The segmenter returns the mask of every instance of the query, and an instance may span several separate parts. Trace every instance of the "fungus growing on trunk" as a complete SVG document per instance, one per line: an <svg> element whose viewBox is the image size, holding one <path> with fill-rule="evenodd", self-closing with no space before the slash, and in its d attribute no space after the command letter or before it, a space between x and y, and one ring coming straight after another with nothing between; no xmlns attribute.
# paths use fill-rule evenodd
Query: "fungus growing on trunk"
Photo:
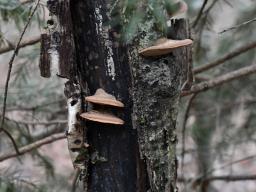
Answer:
<svg viewBox="0 0 256 192"><path fill-rule="evenodd" d="M182 47L187 46L193 43L194 42L190 39L179 40L175 40L164 38L162 38L158 40L154 43L154 45L144 49L140 50L139 49L139 54L143 56L148 57L160 56L168 54L172 52L173 50L174 49Z"/></svg>
<svg viewBox="0 0 256 192"><path fill-rule="evenodd" d="M103 111L99 111L93 110L92 111L84 113L83 112L80 116L85 119L87 120L103 123L109 124L122 125L124 124L124 121L121 119L108 112Z"/></svg>
<svg viewBox="0 0 256 192"><path fill-rule="evenodd" d="M106 105L118 107L124 107L124 104L121 102L117 100L116 100L115 96L112 95L105 92L105 90L104 90L100 88L101 89L97 89L96 93L92 96L85 97L85 99L88 103L89 102L102 105Z"/></svg>

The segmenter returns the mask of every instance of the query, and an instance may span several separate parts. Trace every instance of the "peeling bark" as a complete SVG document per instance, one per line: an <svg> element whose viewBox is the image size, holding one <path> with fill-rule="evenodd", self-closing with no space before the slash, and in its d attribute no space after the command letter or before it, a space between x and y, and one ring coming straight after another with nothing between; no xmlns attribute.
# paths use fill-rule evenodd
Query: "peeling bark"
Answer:
<svg viewBox="0 0 256 192"><path fill-rule="evenodd" d="M70 155L73 165L75 169L79 169L82 173L84 177L83 179L84 183L84 190L87 191L87 166L89 159L89 152L88 148L89 146L86 141L86 127L83 123L79 117L80 114L82 110L82 100L81 89L79 85L71 81L67 81L65 85L64 93L67 99L68 113L68 129L66 133L68 143L68 147Z"/></svg>
<svg viewBox="0 0 256 192"><path fill-rule="evenodd" d="M40 59L39 66L40 70L40 74L42 77L49 78L51 76L50 65L50 58L48 52L48 51L50 48L50 42L51 44L50 36L48 34L44 33L42 34L41 35L41 44Z"/></svg>
<svg viewBox="0 0 256 192"><path fill-rule="evenodd" d="M58 75L59 77L66 78L71 80L75 79L76 72L75 51L72 22L71 18L70 7L70 0L47 0L47 6L50 12L50 18L47 22L47 34L50 36L48 37L44 35L46 38L50 38L50 42L47 48L45 47L41 50L43 57L41 57L40 66L41 74L45 77L50 77L51 74ZM45 75L45 70L47 72ZM49 74L48 70L50 72L50 76ZM48 64L50 61L50 65Z"/></svg>
<svg viewBox="0 0 256 192"><path fill-rule="evenodd" d="M64 92L67 99L68 113L68 129L66 133L70 155L74 168L80 170L84 185L84 191L87 191L87 172L89 157L88 147L86 135L86 127L79 117L79 116L83 109L83 105L81 89L80 85L77 81L77 65L75 61L76 58L72 24L70 8L70 0L47 0L47 6L50 12L51 19L47 20L48 27L45 34L42 34L41 43L40 68L41 76L49 78L53 74L63 78L67 78L68 80L65 84L65 88Z"/></svg>

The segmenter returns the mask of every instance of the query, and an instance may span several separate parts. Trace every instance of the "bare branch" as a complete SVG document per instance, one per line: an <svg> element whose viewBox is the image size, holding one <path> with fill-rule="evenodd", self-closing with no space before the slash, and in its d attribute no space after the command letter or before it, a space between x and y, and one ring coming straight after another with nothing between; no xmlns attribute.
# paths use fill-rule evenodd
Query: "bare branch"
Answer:
<svg viewBox="0 0 256 192"><path fill-rule="evenodd" d="M226 29L218 33L220 34L224 33L228 31L237 29L241 27L245 27L244 26L256 21L256 18L254 18L252 19L247 21L240 24Z"/></svg>
<svg viewBox="0 0 256 192"><path fill-rule="evenodd" d="M208 0L204 0L204 1L197 16L194 23L192 27L194 28L198 23L201 17L206 6L208 2Z"/></svg>
<svg viewBox="0 0 256 192"><path fill-rule="evenodd" d="M256 41L253 42L245 45L229 53L221 58L216 60L216 61L203 65L198 67L193 70L194 74L200 73L213 68L235 57L256 47Z"/></svg>
<svg viewBox="0 0 256 192"><path fill-rule="evenodd" d="M18 154L14 152L10 152L6 154L0 156L0 162L8 159L22 155L33 150L42 146L56 141L62 139L63 139L67 137L62 133L58 133L60 134L55 134L51 136L47 137L43 139L30 144L23 147L19 148L19 154Z"/></svg>
<svg viewBox="0 0 256 192"><path fill-rule="evenodd" d="M50 136L54 134L61 133L63 133L64 132L66 128L61 126L55 126L55 127L48 129L45 131L41 133L34 134L31 136L33 139L33 141L41 140L42 139Z"/></svg>
<svg viewBox="0 0 256 192"><path fill-rule="evenodd" d="M24 124L29 125L45 125L45 126L57 124L67 124L67 120L63 120L47 121L38 121L40 122L32 121L17 121L12 119L8 119L8 120L13 121L16 123Z"/></svg>
<svg viewBox="0 0 256 192"><path fill-rule="evenodd" d="M182 124L182 143L181 158L181 170L183 170L184 166L184 162L185 148L185 144L186 130L187 118L188 120L190 110L193 102L197 95L198 94L193 94L189 99L187 104L185 112L184 117Z"/></svg>
<svg viewBox="0 0 256 192"><path fill-rule="evenodd" d="M79 169L75 169L75 172L74 177L72 183L72 192L75 192L76 190L77 183L79 176L81 172L81 170Z"/></svg>
<svg viewBox="0 0 256 192"><path fill-rule="evenodd" d="M25 5L23 4L31 3L35 0L20 0L20 4Z"/></svg>
<svg viewBox="0 0 256 192"><path fill-rule="evenodd" d="M244 161L246 161L251 160L256 158L256 155L251 155L246 157L230 162L229 162L219 167L211 169L211 170L207 172L210 173L211 173L217 170L219 170L232 165L240 163Z"/></svg>
<svg viewBox="0 0 256 192"><path fill-rule="evenodd" d="M29 107L27 106L17 105L9 107L8 106L8 111L32 111L47 107L53 105L54 105L65 102L65 100L64 99L60 99L58 100L49 102L40 104L33 106Z"/></svg>
<svg viewBox="0 0 256 192"><path fill-rule="evenodd" d="M13 62L14 62L15 57L18 53L19 47L23 37L27 29L34 14L35 13L40 1L41 0L38 0L33 10L29 16L28 20L22 32L18 42L15 48L12 56L9 62L9 65L7 77L5 87L4 98L3 107L2 118L0 126L0 132L2 132L2 131L9 137L12 142L13 145L15 149L17 154L19 154L19 151L15 141L9 132L3 127L4 125L6 109L7 100L8 88L11 74Z"/></svg>
<svg viewBox="0 0 256 192"><path fill-rule="evenodd" d="M41 37L40 36L36 36L36 37L31 38L21 41L18 48L27 47L25 46L33 45L39 42L40 42ZM15 47L10 45L10 44L6 46L0 48L0 54L2 54L10 51L15 49Z"/></svg>
<svg viewBox="0 0 256 192"><path fill-rule="evenodd" d="M225 164L219 167L215 168L213 168L207 171L207 174L210 174L217 170L219 170L232 165L243 162L244 161L251 160L255 158L256 156L256 155L252 155L250 156L249 156L233 161ZM197 185L205 181L203 180L206 178L205 175L199 175L201 176L194 177L189 180L192 184L193 182L193 185Z"/></svg>
<svg viewBox="0 0 256 192"><path fill-rule="evenodd" d="M201 178L201 180L197 180L196 183L199 183L213 181L217 181L234 182L241 181L256 180L256 175L225 175L221 176L212 176L204 178ZM178 181L181 182L188 182L194 179L192 178L178 178Z"/></svg>
<svg viewBox="0 0 256 192"><path fill-rule="evenodd" d="M256 180L256 175L225 175L227 176L223 175L225 176L215 176L206 178L207 181L209 181L222 180L228 182L233 181L231 182L239 181L252 180Z"/></svg>
<svg viewBox="0 0 256 192"><path fill-rule="evenodd" d="M182 143L181 150L181 175L183 178L184 174L184 160L186 147L185 144L186 130L186 126L189 115L190 110L193 102L195 99L197 95L196 93L194 94L190 97L186 106L184 117L182 124L182 141L181 145Z"/></svg>
<svg viewBox="0 0 256 192"><path fill-rule="evenodd" d="M218 77L214 79L197 84L193 86L192 87L190 91L183 91L181 95L182 96L186 96L191 94L196 93L202 92L215 87L219 86L223 84L246 76L252 74L256 72L256 64L250 66L248 66L232 72L226 74Z"/></svg>

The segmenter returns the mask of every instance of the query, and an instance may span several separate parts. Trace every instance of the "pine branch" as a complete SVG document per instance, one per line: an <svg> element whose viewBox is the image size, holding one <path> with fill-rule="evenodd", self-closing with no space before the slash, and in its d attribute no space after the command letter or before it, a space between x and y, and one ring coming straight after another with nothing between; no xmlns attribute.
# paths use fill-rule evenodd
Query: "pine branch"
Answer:
<svg viewBox="0 0 256 192"><path fill-rule="evenodd" d="M41 37L39 36L37 36L35 37L21 41L18 48L22 48L27 46L36 44L36 43L40 42ZM0 54L2 54L10 51L15 49L15 47L10 45L9 43L8 45L0 48Z"/></svg>
<svg viewBox="0 0 256 192"><path fill-rule="evenodd" d="M228 31L237 29L241 27L243 27L251 23L256 21L256 18L254 18L252 19L247 21L240 24L226 29L218 33L220 34L224 33Z"/></svg>
<svg viewBox="0 0 256 192"><path fill-rule="evenodd" d="M181 96L186 96L191 94L196 93L202 92L207 90L221 85L228 82L244 77L251 74L256 73L256 64L250 66L248 66L232 72L226 74L218 77L214 79L197 84L193 86L192 87L190 91L183 91L181 94Z"/></svg>
<svg viewBox="0 0 256 192"><path fill-rule="evenodd" d="M256 41L253 42L245 45L231 52L219 59L216 59L218 60L212 62L198 67L193 70L194 74L200 73L213 68L237 56L250 50L255 48L256 46Z"/></svg>
<svg viewBox="0 0 256 192"><path fill-rule="evenodd" d="M14 139L8 131L3 127L4 125L6 109L7 99L8 89L11 73L13 64L15 57L18 53L19 47L23 37L27 29L34 14L35 13L40 1L41 0L38 0L35 6L35 7L31 13L25 26L22 32L18 42L15 48L12 56L9 62L9 65L7 77L5 87L4 98L3 107L2 118L0 126L0 132L4 132L10 139L11 140L17 154L19 154L19 151L16 143Z"/></svg>
<svg viewBox="0 0 256 192"><path fill-rule="evenodd" d="M31 151L40 147L44 145L49 144L58 140L60 140L66 138L66 136L62 133L58 133L60 134L55 134L40 140L25 146L19 148L19 154L15 153L16 152L11 152L4 154L0 156L0 162L1 162L8 159L19 156Z"/></svg>

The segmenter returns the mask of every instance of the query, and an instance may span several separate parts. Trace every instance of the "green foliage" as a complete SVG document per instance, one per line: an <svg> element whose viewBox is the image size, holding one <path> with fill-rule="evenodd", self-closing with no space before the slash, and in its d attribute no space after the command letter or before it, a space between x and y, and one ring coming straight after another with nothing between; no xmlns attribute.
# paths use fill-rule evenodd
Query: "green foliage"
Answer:
<svg viewBox="0 0 256 192"><path fill-rule="evenodd" d="M18 172L13 172L9 170L1 170L0 179L0 192L43 192L42 187L39 187L34 184L34 183L20 177Z"/></svg>
<svg viewBox="0 0 256 192"><path fill-rule="evenodd" d="M25 7L20 5L19 1L15 0L10 0L12 1L6 0L1 0L0 3L0 11L1 19L5 22L14 21L17 27L20 28L21 28L22 24L26 21L31 10L30 7Z"/></svg>
<svg viewBox="0 0 256 192"><path fill-rule="evenodd" d="M171 0L143 0L139 1L135 0L116 0L113 7L111 11L111 25L122 29L122 40L129 43L138 35L138 25L142 23L148 22L149 19L153 20L155 24L155 30L163 33L167 33L167 22L169 18L168 13L172 12L177 11L177 5Z"/></svg>

